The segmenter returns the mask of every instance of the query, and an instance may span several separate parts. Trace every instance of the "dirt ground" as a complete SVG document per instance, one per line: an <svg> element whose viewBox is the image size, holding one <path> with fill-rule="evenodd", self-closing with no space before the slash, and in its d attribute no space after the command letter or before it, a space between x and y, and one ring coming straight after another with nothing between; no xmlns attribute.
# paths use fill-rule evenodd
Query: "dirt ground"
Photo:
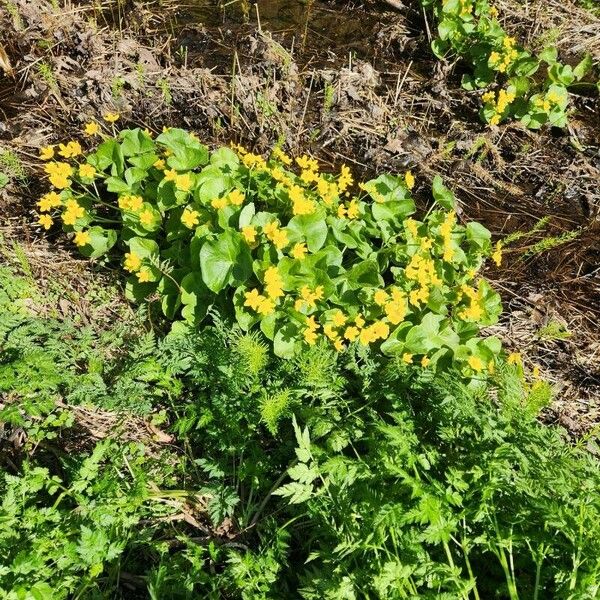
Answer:
<svg viewBox="0 0 600 600"><path fill-rule="evenodd" d="M396 11L382 1L338 1L258 0L245 15L239 2L220 7L216 0L179 2L59 2L56 7L44 0L0 1L0 40L14 69L14 78L0 75L0 149L16 150L28 174L0 190L3 232L19 237L32 256L47 244L59 244L61 234L44 235L33 226L33 206L44 186L37 157L40 147L79 134L83 123L113 109L123 114L123 125L138 124L159 132L164 125L190 127L210 146L235 141L261 153L278 140L292 153L309 152L331 168L347 163L359 177L411 168L417 177L417 194L425 205L430 181L439 172L458 195L462 219L479 219L499 238L518 232L528 233L509 246L503 266L487 273L504 299L505 311L500 324L493 328L509 348L522 352L528 366L538 365L543 375L556 385L555 401L545 415L577 436L592 431L600 422L600 338L597 325L600 314L600 103L596 94L574 96L574 111L567 129L532 132L513 122L489 129L478 119L479 96L459 87L463 64L436 61L429 49L430 22L413 1ZM571 1L530 0L525 7L511 0L497 2L505 27L531 48L555 42L564 61L574 61L587 51L600 61L600 19Z"/></svg>

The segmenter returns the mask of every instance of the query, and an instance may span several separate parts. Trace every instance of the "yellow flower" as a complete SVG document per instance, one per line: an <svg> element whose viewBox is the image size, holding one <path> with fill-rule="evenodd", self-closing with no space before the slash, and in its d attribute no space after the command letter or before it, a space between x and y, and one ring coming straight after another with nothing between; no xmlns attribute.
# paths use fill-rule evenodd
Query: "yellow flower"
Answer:
<svg viewBox="0 0 600 600"><path fill-rule="evenodd" d="M66 209L63 215L63 222L68 225L74 225L77 219L84 217L85 213L85 209L78 204L76 200L70 199L65 204Z"/></svg>
<svg viewBox="0 0 600 600"><path fill-rule="evenodd" d="M341 339L340 338L336 338L333 342L334 348L339 352L343 351L345 348L345 347Z"/></svg>
<svg viewBox="0 0 600 600"><path fill-rule="evenodd" d="M96 173L96 170L92 165L86 164L82 164L79 168L79 174L81 177L93 179Z"/></svg>
<svg viewBox="0 0 600 600"><path fill-rule="evenodd" d="M516 352L512 352L514 353L510 353L507 359L507 363L509 364L520 365L522 362L521 354Z"/></svg>
<svg viewBox="0 0 600 600"><path fill-rule="evenodd" d="M354 321L357 327L362 328L365 324L365 319L362 317L363 316L359 314L355 317Z"/></svg>
<svg viewBox="0 0 600 600"><path fill-rule="evenodd" d="M256 311L257 311L261 303L264 299L266 298L259 293L258 289L253 289L250 291L245 293L245 300L244 305Z"/></svg>
<svg viewBox="0 0 600 600"><path fill-rule="evenodd" d="M139 219L140 223L144 226L149 226L153 224L154 220L154 214L151 210L147 209L146 209L139 215Z"/></svg>
<svg viewBox="0 0 600 600"><path fill-rule="evenodd" d="M265 290L267 293L268 297L276 299L276 298L284 296L284 293L282 287L282 280L276 266L270 266L266 271L264 276L265 286Z"/></svg>
<svg viewBox="0 0 600 600"><path fill-rule="evenodd" d="M340 172L340 175L337 182L339 190L343 193L354 181L350 169L347 165L342 165Z"/></svg>
<svg viewBox="0 0 600 600"><path fill-rule="evenodd" d="M315 182L317 182L319 178L318 174L314 171L305 169L301 171L300 178L303 183L308 184Z"/></svg>
<svg viewBox="0 0 600 600"><path fill-rule="evenodd" d="M315 202L313 200L306 198L301 187L294 185L288 190L288 194L292 203L292 211L295 216L302 215L309 215L315 212L316 208Z"/></svg>
<svg viewBox="0 0 600 600"><path fill-rule="evenodd" d="M412 190L415 184L415 179L411 171L409 169L405 174L405 178L404 176L406 187L410 190Z"/></svg>
<svg viewBox="0 0 600 600"><path fill-rule="evenodd" d="M491 126L496 126L500 123L501 119L501 115L497 114L496 114L491 117L489 122Z"/></svg>
<svg viewBox="0 0 600 600"><path fill-rule="evenodd" d="M74 241L77 246L81 247L86 245L90 243L91 238L89 232L87 231L79 231L75 233Z"/></svg>
<svg viewBox="0 0 600 600"><path fill-rule="evenodd" d="M347 208L347 218L352 220L358 218L358 217L360 213L358 204L356 200L352 200L349 204Z"/></svg>
<svg viewBox="0 0 600 600"><path fill-rule="evenodd" d="M477 372L480 372L484 367L483 361L478 357L476 356L472 356L468 358L468 363L471 368Z"/></svg>
<svg viewBox="0 0 600 600"><path fill-rule="evenodd" d="M216 198L211 201L211 206L217 210L222 209L226 207L228 203L227 197L222 197L220 198Z"/></svg>
<svg viewBox="0 0 600 600"><path fill-rule="evenodd" d="M233 205L236 206L240 206L243 204L245 197L243 193L239 190L235 189L229 193L228 198L229 202Z"/></svg>
<svg viewBox="0 0 600 600"><path fill-rule="evenodd" d="M59 154L65 158L73 158L78 156L82 154L82 149L80 144L76 141L69 141L66 145L62 144L63 143L59 144Z"/></svg>
<svg viewBox="0 0 600 600"><path fill-rule="evenodd" d="M374 302L379 306L383 306L388 302L389 298L388 293L384 290L381 289L376 291L373 297Z"/></svg>
<svg viewBox="0 0 600 600"><path fill-rule="evenodd" d="M346 317L341 310L338 309L336 313L334 313L332 321L334 325L334 326L339 327L343 326L346 323L347 319Z"/></svg>
<svg viewBox="0 0 600 600"><path fill-rule="evenodd" d="M253 226L246 226L242 228L242 234L247 243L251 244L255 243L257 234L256 228Z"/></svg>
<svg viewBox="0 0 600 600"><path fill-rule="evenodd" d="M341 203L338 207L338 209L337 214L338 218L345 218L346 214L346 209Z"/></svg>
<svg viewBox="0 0 600 600"><path fill-rule="evenodd" d="M129 252L125 254L124 268L130 272L135 272L139 270L141 266L142 262L141 258L137 254L133 252Z"/></svg>
<svg viewBox="0 0 600 600"><path fill-rule="evenodd" d="M491 257L494 262L496 266L500 267L502 262L502 247L501 242L497 242L495 250Z"/></svg>
<svg viewBox="0 0 600 600"><path fill-rule="evenodd" d="M53 158L55 153L53 145L48 145L48 146L41 148L40 153L39 157L43 160L49 160Z"/></svg>
<svg viewBox="0 0 600 600"><path fill-rule="evenodd" d="M46 212L52 209L52 208L60 206L62 202L59 195L55 192L49 192L40 198L37 204L41 212Z"/></svg>
<svg viewBox="0 0 600 600"><path fill-rule="evenodd" d="M153 163L153 167L157 169L158 170L165 170L166 163L165 163L164 159L158 159Z"/></svg>
<svg viewBox="0 0 600 600"><path fill-rule="evenodd" d="M142 283L149 282L151 279L152 272L146 267L142 267L137 273L137 278L139 283Z"/></svg>
<svg viewBox="0 0 600 600"><path fill-rule="evenodd" d="M409 218L404 221L404 224L407 230L412 236L412 237L417 238L418 236L418 226L417 222L413 219Z"/></svg>
<svg viewBox="0 0 600 600"><path fill-rule="evenodd" d="M538 365L534 365L534 369L533 367L532 374L533 378L538 379L540 378L541 372L540 368Z"/></svg>
<svg viewBox="0 0 600 600"><path fill-rule="evenodd" d="M295 258L299 260L303 260L304 259L307 252L307 248L305 243L296 243L293 248L292 251L292 256Z"/></svg>
<svg viewBox="0 0 600 600"><path fill-rule="evenodd" d="M292 163L292 159L284 152L278 147L274 147L271 154L274 159L288 166Z"/></svg>
<svg viewBox="0 0 600 600"><path fill-rule="evenodd" d="M272 241L277 249L282 250L289 245L289 243L287 235L287 231L285 229L281 229L274 233Z"/></svg>
<svg viewBox="0 0 600 600"><path fill-rule="evenodd" d="M175 184L178 190L182 191L186 191L186 192L190 190L192 186L192 176L188 173L176 175L175 180Z"/></svg>
<svg viewBox="0 0 600 600"><path fill-rule="evenodd" d="M278 231L279 227L278 222L274 221L264 225L263 230L267 238L271 240L274 234Z"/></svg>
<svg viewBox="0 0 600 600"><path fill-rule="evenodd" d="M492 51L489 56L489 63L493 66L494 66L499 63L501 59L501 55L496 51Z"/></svg>
<svg viewBox="0 0 600 600"><path fill-rule="evenodd" d="M296 158L296 163L301 169L313 171L318 171L318 162L314 159L310 158L306 155L302 155L301 157Z"/></svg>
<svg viewBox="0 0 600 600"><path fill-rule="evenodd" d="M42 226L45 230L49 230L53 223L53 221L49 214L44 214L39 216L38 220L38 224Z"/></svg>
<svg viewBox="0 0 600 600"><path fill-rule="evenodd" d="M326 337L327 337L331 340L333 340L337 338L337 333L334 328L332 324L327 324L323 326L323 331Z"/></svg>
<svg viewBox="0 0 600 600"><path fill-rule="evenodd" d="M196 226L199 222L199 213L193 209L187 208L182 212L181 221L186 227L191 229Z"/></svg>
<svg viewBox="0 0 600 600"><path fill-rule="evenodd" d="M110 123L114 123L120 119L120 114L115 112L107 112L103 117L106 122Z"/></svg>
<svg viewBox="0 0 600 600"><path fill-rule="evenodd" d="M410 353L404 353L402 357L403 362L407 364L411 364L412 363L413 355Z"/></svg>
<svg viewBox="0 0 600 600"><path fill-rule="evenodd" d="M178 174L177 173L174 169L169 169L171 170L165 170L164 173L164 179L167 181L171 181L175 182L177 178Z"/></svg>
<svg viewBox="0 0 600 600"><path fill-rule="evenodd" d="M272 299L263 297L258 307L257 311L259 314L267 316L273 313L275 308L275 304Z"/></svg>
<svg viewBox="0 0 600 600"><path fill-rule="evenodd" d="M51 175L49 178L50 183L57 189L63 189L68 188L71 184L71 180L66 177L59 175Z"/></svg>
<svg viewBox="0 0 600 600"><path fill-rule="evenodd" d="M84 133L89 136L97 135L100 131L100 127L99 126L96 122L92 121L92 122L87 123L84 128Z"/></svg>
<svg viewBox="0 0 600 600"><path fill-rule="evenodd" d="M390 333L390 329L388 324L380 320L381 321L377 321L370 326L376 339L387 339Z"/></svg>
<svg viewBox="0 0 600 600"><path fill-rule="evenodd" d="M485 103L491 103L495 102L495 93L492 91L487 91L489 92L485 92L482 96L482 101Z"/></svg>
<svg viewBox="0 0 600 600"><path fill-rule="evenodd" d="M427 356L423 356L423 357L421 360L421 365L424 369L425 368L429 365L431 361Z"/></svg>
<svg viewBox="0 0 600 600"><path fill-rule="evenodd" d="M352 326L348 326L350 327L347 327L344 333L344 338L351 342L353 342L360 334L360 330L356 327Z"/></svg>

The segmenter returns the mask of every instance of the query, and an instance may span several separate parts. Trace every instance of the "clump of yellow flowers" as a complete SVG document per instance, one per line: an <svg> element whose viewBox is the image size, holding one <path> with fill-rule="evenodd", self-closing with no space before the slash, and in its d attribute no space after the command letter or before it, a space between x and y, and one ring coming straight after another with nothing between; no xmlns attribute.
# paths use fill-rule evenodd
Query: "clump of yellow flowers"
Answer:
<svg viewBox="0 0 600 600"><path fill-rule="evenodd" d="M58 162L54 146L42 150L51 190L38 201L40 226L50 228L57 217L82 253L94 257L123 248L123 268L128 274L127 295L135 301L158 297L167 318L181 317L191 326L199 325L213 305L229 312L243 329L258 327L272 342L275 353L288 357L319 343L341 353L359 347L399 357L402 364L433 370L450 361L459 365L469 377L492 374L499 347L494 338L477 338L478 326L494 323L501 307L497 295L479 273L487 257L501 264L501 244L492 247L490 233L479 224L458 222L455 197L437 177L433 184L433 205L419 221L411 191L417 182L411 171L357 183L348 164L335 171L322 171L316 158L306 155L292 158L278 145L266 157L236 144L210 152L193 133L169 127L155 137L142 129L124 130L116 137L105 134L99 124L90 121L84 128L86 136L102 140L95 150L87 153L76 139L57 146Z"/></svg>

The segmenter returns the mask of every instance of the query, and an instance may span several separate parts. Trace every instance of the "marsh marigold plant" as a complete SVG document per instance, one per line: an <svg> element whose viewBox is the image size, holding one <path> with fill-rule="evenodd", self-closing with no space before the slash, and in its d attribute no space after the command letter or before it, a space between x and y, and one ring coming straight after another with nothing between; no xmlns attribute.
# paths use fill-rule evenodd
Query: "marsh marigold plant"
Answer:
<svg viewBox="0 0 600 600"><path fill-rule="evenodd" d="M353 343L399 358L400 363L433 370L457 365L469 377L480 378L493 371L501 343L495 338L480 338L480 327L494 323L500 311L500 299L480 273L484 261L493 254L498 265L500 248L492 248L490 232L478 223L459 223L453 194L437 177L433 183L433 204L426 214L418 218L411 192L416 180L410 172L397 176L385 174L366 182L356 182L350 168L344 164L337 173L322 172L316 159L304 155L294 159L276 147L267 158L237 146L209 151L194 135L180 129L168 129L154 139L148 131L134 128L103 140L95 150L85 155L75 141L61 145L57 162L52 147L45 149L46 171L53 189L38 201L40 224L47 229L59 222L82 253L94 259L107 253L120 258L127 275L127 296L137 302L159 297L165 316L198 326L213 305L245 329L260 328L279 356L290 357L314 344L327 344L342 353Z"/></svg>

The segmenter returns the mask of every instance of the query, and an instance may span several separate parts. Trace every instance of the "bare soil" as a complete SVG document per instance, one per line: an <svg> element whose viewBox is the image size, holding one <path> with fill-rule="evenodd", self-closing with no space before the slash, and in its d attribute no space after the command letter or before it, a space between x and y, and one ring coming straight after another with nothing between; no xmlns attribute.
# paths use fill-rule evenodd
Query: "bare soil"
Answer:
<svg viewBox="0 0 600 600"><path fill-rule="evenodd" d="M343 2L260 0L245 15L240 2L221 8L212 0L182 3L88 2L52 4L41 0L16 0L0 7L0 39L15 70L16 79L0 76L0 146L15 150L29 171L28 181L0 191L3 226L19 234L26 247L40 247L45 236L31 225L34 203L45 187L37 157L40 146L80 134L83 123L111 109L123 114L123 125L142 125L159 132L164 125L191 127L211 146L237 141L260 153L281 139L290 152L314 154L331 170L346 162L360 176L411 168L417 176L419 200L426 206L430 179L439 172L458 195L462 219L479 219L499 238L514 232L531 230L542 217L549 217L547 225L511 245L502 266L487 273L504 298L505 314L493 331L503 337L508 348L522 351L530 368L536 363L556 387L556 397L546 416L578 436L600 424L600 344L597 325L600 314L600 101L587 90L574 97L574 110L568 129L531 132L513 123L490 129L478 121L478 96L459 87L463 64L438 62L428 49L431 24L412 1L399 11L375 0ZM554 40L565 60L574 61L588 50L598 61L600 20L571 1L530 0L525 8L511 0L498 3L506 27L532 48ZM574 238L542 252L538 242L571 233ZM571 333L558 336L548 333L557 326ZM52 245L61 239L60 232L46 236Z"/></svg>

